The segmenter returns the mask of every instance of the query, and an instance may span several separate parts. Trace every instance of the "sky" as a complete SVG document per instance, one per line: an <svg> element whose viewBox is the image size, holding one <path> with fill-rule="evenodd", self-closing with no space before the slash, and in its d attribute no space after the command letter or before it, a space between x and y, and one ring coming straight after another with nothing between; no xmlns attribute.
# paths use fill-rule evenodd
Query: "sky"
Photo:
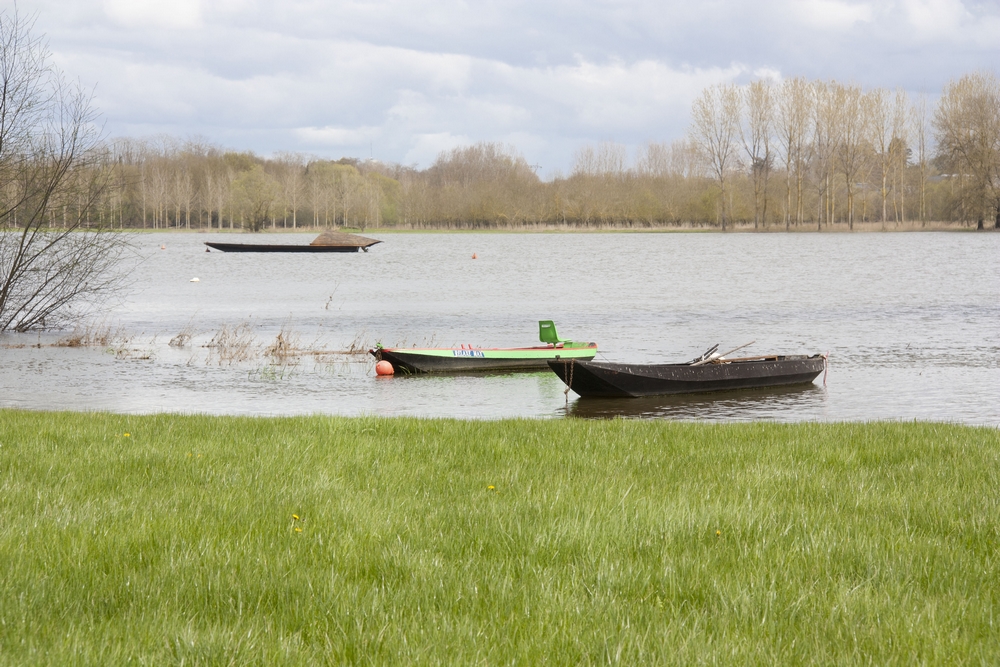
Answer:
<svg viewBox="0 0 1000 667"><path fill-rule="evenodd" d="M576 150L605 140L624 144L633 153L646 142L670 142L686 135L694 97L711 84L797 76L908 90L911 96L927 95L932 104L946 82L978 69L1000 70L1000 1L892 0L877 2L838 0L590 0L384 1L282 0L18 0L16 11L35 18L34 33L44 34L56 65L70 78L91 89L108 137L148 137L164 134L269 156L285 150L324 158L361 157L427 168L440 152L482 141L509 143L546 177L571 171ZM15 2L0 0L0 9L13 11Z"/></svg>

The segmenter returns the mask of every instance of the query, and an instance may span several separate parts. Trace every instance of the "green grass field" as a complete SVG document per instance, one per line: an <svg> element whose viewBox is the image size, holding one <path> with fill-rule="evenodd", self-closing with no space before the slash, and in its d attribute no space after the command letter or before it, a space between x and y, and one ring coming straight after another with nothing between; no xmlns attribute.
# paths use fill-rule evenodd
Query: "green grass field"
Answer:
<svg viewBox="0 0 1000 667"><path fill-rule="evenodd" d="M13 665L607 664L1000 664L1000 432L994 429L920 423L707 425L627 421L463 421L325 417L265 419L0 411L0 664Z"/></svg>

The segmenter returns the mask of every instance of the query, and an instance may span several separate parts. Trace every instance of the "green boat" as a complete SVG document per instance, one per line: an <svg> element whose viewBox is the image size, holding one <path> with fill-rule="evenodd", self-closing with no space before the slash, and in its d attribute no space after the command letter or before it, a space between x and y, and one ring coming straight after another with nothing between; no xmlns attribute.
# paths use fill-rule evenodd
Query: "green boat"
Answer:
<svg viewBox="0 0 1000 667"><path fill-rule="evenodd" d="M422 373L460 373L494 371L535 371L548 369L548 362L554 360L593 360L597 351L597 344L571 341L559 338L554 324L551 320L539 321L539 339L545 345L519 348L481 348L464 345L458 348L385 348L379 345L368 351L379 361L388 361L396 372L413 374Z"/></svg>

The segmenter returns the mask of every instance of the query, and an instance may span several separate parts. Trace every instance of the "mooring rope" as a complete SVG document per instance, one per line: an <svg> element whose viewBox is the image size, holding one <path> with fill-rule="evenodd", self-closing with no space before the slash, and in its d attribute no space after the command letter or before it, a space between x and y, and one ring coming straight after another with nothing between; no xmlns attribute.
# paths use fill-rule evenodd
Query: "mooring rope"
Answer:
<svg viewBox="0 0 1000 667"><path fill-rule="evenodd" d="M568 405L568 394L572 386L573 378L573 372L575 359L571 359L568 361L564 360L564 375L568 376L567 386L564 392L565 400ZM566 367L568 363L568 372Z"/></svg>

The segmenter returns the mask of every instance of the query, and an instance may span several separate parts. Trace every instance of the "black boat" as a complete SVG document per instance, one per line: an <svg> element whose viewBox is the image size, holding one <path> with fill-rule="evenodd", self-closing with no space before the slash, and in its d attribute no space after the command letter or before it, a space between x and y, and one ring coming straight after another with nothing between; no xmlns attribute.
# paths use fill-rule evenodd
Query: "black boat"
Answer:
<svg viewBox="0 0 1000 667"><path fill-rule="evenodd" d="M724 391L811 383L825 369L826 357L818 354L813 356L799 355L771 355L733 359L711 358L676 364L628 364L557 359L549 362L549 366L574 392L584 397L632 397Z"/></svg>
<svg viewBox="0 0 1000 667"><path fill-rule="evenodd" d="M780 419L788 413L800 414L807 413L823 400L824 389L814 383L712 392L677 394L637 397L626 399L619 397L583 397L566 405L564 415L588 419L639 418L645 419L656 418L705 420Z"/></svg>
<svg viewBox="0 0 1000 667"><path fill-rule="evenodd" d="M225 252L284 253L326 253L335 252L339 253L365 251L371 246L381 241L357 235L340 232L329 231L320 235L308 245L296 244L251 244L208 242L204 243L211 248Z"/></svg>
<svg viewBox="0 0 1000 667"><path fill-rule="evenodd" d="M340 253L366 251L365 246L324 246L281 244L248 244L205 242L206 245L213 249L225 252L281 253Z"/></svg>

